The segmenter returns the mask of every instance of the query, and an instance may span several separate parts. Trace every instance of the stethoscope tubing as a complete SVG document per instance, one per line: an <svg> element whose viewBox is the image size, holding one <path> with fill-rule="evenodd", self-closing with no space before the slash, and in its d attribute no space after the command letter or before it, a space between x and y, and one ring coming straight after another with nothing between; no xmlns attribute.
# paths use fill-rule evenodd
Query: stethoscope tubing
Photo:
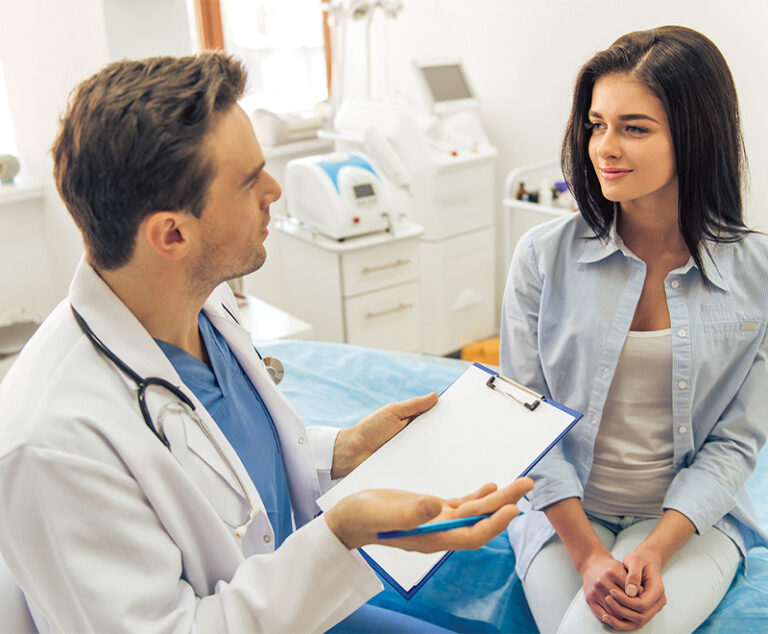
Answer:
<svg viewBox="0 0 768 634"><path fill-rule="evenodd" d="M146 389L154 385L164 388L190 408L194 413L194 419L229 470L237 482L249 507L248 515L244 522L238 525L231 524L222 518L234 531L238 538L244 538L248 527L258 511L249 494L247 487L230 460L223 451L211 432L196 411L196 407L190 398L176 386L161 377L143 377L129 366L100 340L77 310L70 304L71 311L81 330L95 348L136 384L138 389L137 397L140 411L146 425L170 452L170 443L165 435L155 426L148 408L145 397ZM239 323L232 313L222 304L224 308L237 323ZM256 351L261 360L261 355Z"/></svg>

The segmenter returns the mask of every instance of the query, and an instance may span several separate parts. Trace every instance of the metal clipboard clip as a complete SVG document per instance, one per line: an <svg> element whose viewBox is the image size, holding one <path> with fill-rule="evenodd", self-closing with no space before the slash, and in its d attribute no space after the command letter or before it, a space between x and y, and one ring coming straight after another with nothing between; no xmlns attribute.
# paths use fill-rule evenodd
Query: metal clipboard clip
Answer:
<svg viewBox="0 0 768 634"><path fill-rule="evenodd" d="M519 403L531 411L535 410L546 397L525 386L501 374L497 374L490 377L486 383L487 387ZM495 382L498 379L503 381L519 390L523 391L535 397L532 401L528 402L500 388Z"/></svg>

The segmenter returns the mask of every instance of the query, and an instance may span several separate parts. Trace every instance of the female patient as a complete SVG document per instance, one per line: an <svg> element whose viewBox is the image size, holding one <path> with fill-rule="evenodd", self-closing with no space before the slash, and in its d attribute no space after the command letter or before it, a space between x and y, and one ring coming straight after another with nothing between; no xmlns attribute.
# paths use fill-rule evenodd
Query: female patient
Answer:
<svg viewBox="0 0 768 634"><path fill-rule="evenodd" d="M748 548L768 542L756 521L744 487L766 438L765 401L768 390L768 239L745 228L742 215L743 150L736 93L728 66L714 43L688 28L670 26L626 35L585 63L578 77L562 152L562 168L581 212L534 228L519 242L512 263L503 305L501 353L503 372L584 413L584 418L536 469L531 511L510 526L510 536L525 592L537 624L543 632L602 631L604 624L618 630L691 632L708 617L726 592Z"/></svg>

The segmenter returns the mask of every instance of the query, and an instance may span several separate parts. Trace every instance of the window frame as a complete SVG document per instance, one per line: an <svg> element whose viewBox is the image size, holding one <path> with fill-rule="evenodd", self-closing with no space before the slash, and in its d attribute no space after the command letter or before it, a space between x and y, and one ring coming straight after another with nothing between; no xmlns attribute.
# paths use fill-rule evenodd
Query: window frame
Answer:
<svg viewBox="0 0 768 634"><path fill-rule="evenodd" d="M224 42L220 0L195 0L195 9L199 43L202 50L225 50ZM322 21L323 38L325 54L326 80L328 95L331 95L332 75L332 62L331 35L329 19L328 0L323 0Z"/></svg>

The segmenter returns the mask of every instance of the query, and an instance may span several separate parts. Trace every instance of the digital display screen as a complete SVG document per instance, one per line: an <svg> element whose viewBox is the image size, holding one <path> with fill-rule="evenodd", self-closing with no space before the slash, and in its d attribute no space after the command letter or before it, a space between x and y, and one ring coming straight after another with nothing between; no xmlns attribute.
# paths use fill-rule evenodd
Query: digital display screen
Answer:
<svg viewBox="0 0 768 634"><path fill-rule="evenodd" d="M455 100L470 99L473 97L463 73L461 66L457 64L448 64L450 65L430 66L426 66L421 68L423 74L435 102L451 101Z"/></svg>
<svg viewBox="0 0 768 634"><path fill-rule="evenodd" d="M353 186L353 190L356 198L361 198L371 196L375 194L373 187L370 183L365 184Z"/></svg>

